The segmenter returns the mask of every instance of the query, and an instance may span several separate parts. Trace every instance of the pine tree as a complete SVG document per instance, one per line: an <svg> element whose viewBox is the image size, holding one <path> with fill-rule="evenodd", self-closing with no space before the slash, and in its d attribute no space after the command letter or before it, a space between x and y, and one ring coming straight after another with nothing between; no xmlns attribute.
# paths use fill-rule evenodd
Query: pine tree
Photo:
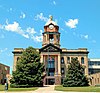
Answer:
<svg viewBox="0 0 100 93"><path fill-rule="evenodd" d="M66 76L64 80L63 86L66 87L70 87L83 86L88 86L88 84L89 86L88 81L84 73L84 68L79 62L77 58L72 58L71 61L70 65L68 66L68 70Z"/></svg>
<svg viewBox="0 0 100 93"><path fill-rule="evenodd" d="M20 87L25 87L38 86L42 86L43 84L43 77L44 67L43 63L40 63L40 56L38 52L33 48L32 47L28 47L22 54L21 58L17 61L16 69L17 70L12 73L13 76L11 80L10 79L11 83L11 86Z"/></svg>

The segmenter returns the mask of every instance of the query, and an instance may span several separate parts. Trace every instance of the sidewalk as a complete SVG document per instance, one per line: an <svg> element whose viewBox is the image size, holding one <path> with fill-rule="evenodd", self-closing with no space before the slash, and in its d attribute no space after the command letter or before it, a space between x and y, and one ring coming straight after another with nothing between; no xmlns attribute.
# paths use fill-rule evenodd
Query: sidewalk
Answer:
<svg viewBox="0 0 100 93"><path fill-rule="evenodd" d="M36 90L34 91L29 91L17 92L7 92L3 91L1 92L0 90L0 93L60 93L58 92L54 92L54 89L55 85L45 85L44 87L40 87Z"/></svg>
<svg viewBox="0 0 100 93"><path fill-rule="evenodd" d="M68 92L60 91L56 91L54 90L55 86L56 85L47 85L43 87L39 87L37 90L33 91L29 91L17 92L10 92L0 91L0 93L81 93L79 92ZM100 93L98 92L80 92L83 93Z"/></svg>

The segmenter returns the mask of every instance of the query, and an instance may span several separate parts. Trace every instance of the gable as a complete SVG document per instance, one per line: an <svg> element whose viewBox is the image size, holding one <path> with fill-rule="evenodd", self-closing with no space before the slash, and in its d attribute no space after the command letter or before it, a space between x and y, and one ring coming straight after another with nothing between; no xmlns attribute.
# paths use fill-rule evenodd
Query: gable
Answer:
<svg viewBox="0 0 100 93"><path fill-rule="evenodd" d="M61 52L63 51L59 48L50 43L50 44L47 45L40 49L38 50L41 52Z"/></svg>

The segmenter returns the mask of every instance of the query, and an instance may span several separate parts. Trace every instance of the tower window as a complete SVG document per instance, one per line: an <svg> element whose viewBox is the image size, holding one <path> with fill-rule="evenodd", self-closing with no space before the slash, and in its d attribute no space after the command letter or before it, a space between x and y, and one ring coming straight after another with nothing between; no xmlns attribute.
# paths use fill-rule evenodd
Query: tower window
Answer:
<svg viewBox="0 0 100 93"><path fill-rule="evenodd" d="M64 57L61 57L61 64L64 64Z"/></svg>
<svg viewBox="0 0 100 93"><path fill-rule="evenodd" d="M17 62L19 59L19 57L17 57Z"/></svg>
<svg viewBox="0 0 100 93"><path fill-rule="evenodd" d="M70 61L70 57L67 57L67 62L69 65Z"/></svg>
<svg viewBox="0 0 100 93"><path fill-rule="evenodd" d="M84 64L84 57L81 57L81 63Z"/></svg>
<svg viewBox="0 0 100 93"><path fill-rule="evenodd" d="M49 37L50 43L53 43L54 39L53 34L50 34Z"/></svg>
<svg viewBox="0 0 100 93"><path fill-rule="evenodd" d="M50 34L49 37L49 39L53 39L53 34Z"/></svg>

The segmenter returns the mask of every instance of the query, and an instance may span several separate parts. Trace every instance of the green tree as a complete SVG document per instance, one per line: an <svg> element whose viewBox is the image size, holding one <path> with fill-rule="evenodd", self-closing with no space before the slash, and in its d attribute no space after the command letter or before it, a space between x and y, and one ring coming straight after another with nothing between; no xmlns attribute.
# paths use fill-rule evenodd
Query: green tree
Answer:
<svg viewBox="0 0 100 93"><path fill-rule="evenodd" d="M71 87L84 86L88 86L89 84L87 83L89 83L84 73L84 68L79 62L77 58L72 58L71 61L70 65L68 66L68 70L65 78L63 84L64 87Z"/></svg>
<svg viewBox="0 0 100 93"><path fill-rule="evenodd" d="M12 79L10 80L12 88L13 87L25 87L38 86L42 86L43 84L43 77L44 67L43 63L40 63L40 56L38 52L36 51L37 50L31 47L27 47L25 51L23 51L22 55L17 62L16 69L16 71L13 71L12 75L13 75Z"/></svg>

